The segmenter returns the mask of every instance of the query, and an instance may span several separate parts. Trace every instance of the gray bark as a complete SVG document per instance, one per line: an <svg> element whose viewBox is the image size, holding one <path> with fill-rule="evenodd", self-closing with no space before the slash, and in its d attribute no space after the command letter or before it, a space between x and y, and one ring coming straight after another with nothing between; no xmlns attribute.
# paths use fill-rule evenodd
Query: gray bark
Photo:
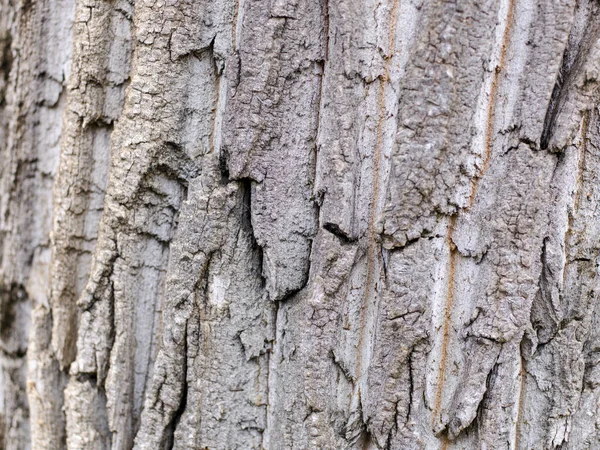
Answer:
<svg viewBox="0 0 600 450"><path fill-rule="evenodd" d="M600 91L600 4L595 0L172 0L0 0L0 449L186 449L600 449Z"/></svg>

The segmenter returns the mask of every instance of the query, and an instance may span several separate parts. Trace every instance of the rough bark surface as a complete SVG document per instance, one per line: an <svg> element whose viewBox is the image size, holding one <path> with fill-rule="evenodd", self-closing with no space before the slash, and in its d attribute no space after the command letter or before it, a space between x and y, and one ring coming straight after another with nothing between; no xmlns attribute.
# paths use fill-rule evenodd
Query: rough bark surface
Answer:
<svg viewBox="0 0 600 450"><path fill-rule="evenodd" d="M600 2L593 0L0 0L0 449L96 450L221 449L600 449Z"/></svg>

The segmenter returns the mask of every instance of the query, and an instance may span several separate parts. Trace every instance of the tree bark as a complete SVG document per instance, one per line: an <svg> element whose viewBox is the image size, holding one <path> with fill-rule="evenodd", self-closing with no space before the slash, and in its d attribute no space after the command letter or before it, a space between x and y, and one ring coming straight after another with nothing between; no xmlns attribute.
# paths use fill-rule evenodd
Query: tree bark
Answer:
<svg viewBox="0 0 600 450"><path fill-rule="evenodd" d="M600 4L595 0L171 0L0 0L0 449L190 449L600 449L600 108Z"/></svg>

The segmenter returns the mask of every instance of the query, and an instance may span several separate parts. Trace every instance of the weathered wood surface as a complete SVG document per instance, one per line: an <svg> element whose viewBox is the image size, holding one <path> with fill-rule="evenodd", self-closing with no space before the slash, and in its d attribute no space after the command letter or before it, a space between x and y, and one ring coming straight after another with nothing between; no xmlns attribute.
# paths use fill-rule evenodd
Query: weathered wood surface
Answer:
<svg viewBox="0 0 600 450"><path fill-rule="evenodd" d="M9 449L564 449L600 449L600 281L597 276L600 241L600 6L596 0L160 0L0 0L0 448Z"/></svg>

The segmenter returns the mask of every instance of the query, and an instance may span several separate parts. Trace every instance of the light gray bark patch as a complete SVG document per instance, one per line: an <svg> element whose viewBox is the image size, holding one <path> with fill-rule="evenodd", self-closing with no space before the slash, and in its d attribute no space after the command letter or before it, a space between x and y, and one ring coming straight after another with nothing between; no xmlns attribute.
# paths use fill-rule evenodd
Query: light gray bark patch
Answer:
<svg viewBox="0 0 600 450"><path fill-rule="evenodd" d="M519 383L495 383L494 379L525 378L517 349L522 334L528 326L530 305L537 292L537 283L541 267L539 259L546 228L544 205L551 199L543 192L552 172L552 158L537 157L529 162L510 159L513 152L526 152L526 147L537 148L537 136L541 135L543 120L538 114L524 114L530 102L517 102L517 98L536 92L536 98L543 96L550 99L551 83L546 72L538 76L535 68L531 79L518 77L517 73L528 73L524 60L541 58L557 71L567 42L574 4L545 5L540 9L533 4L508 2L499 9L499 19L505 14L504 32L496 34L496 48L501 44L496 63L496 72L491 81L487 111L484 131L473 135L472 144L483 143L486 149L479 173L475 176L466 210L459 212L456 229L452 234L452 239L461 255L476 258L476 264L459 264L456 279L475 276L479 279L478 288L456 286L455 297L467 295L470 300L460 301L462 305L471 304L471 312L463 311L455 315L464 317L463 331L459 335L464 341L463 365L459 379L451 383L461 387L455 392L449 416L442 413L442 423L448 423L448 436L453 438L471 424L481 404L480 443L495 442L498 448L509 448L519 441L513 425L521 407L498 409L496 403L513 398L526 398ZM549 38L536 39L545 50L528 53L525 40L527 24L535 24L529 32L536 34L550 25L551 33L540 32ZM515 218L506 221L506 226L498 227L488 213L483 214L481 209L494 208L495 214L504 208ZM503 179L501 189L494 180L510 166L528 168L522 171L523 178L510 176ZM543 18L555 7L562 8L560 17L549 15L551 22ZM541 230L529 233L527 222ZM533 169L539 163L544 169ZM493 367L493 377L487 377ZM530 82L537 85L528 88ZM523 189L529 182L531 187Z"/></svg>
<svg viewBox="0 0 600 450"><path fill-rule="evenodd" d="M57 170L63 110L65 106L64 82L68 75L71 52L74 1L66 1L25 3L4 2L0 4L2 22L0 26L10 48L4 48L3 61L2 123L0 181L0 283L4 290L20 292L21 301L8 305L2 316L15 315L1 326L7 335L13 327L12 338L18 340L19 355L5 356L0 364L0 377L4 386L1 395L3 432L6 448L28 448L39 443L35 430L30 428L29 416L51 429L58 428L57 436L50 436L45 440L50 447L60 445L65 421L54 399L60 397L60 385L50 376L44 384L45 351L41 349L47 346L47 329L35 321L31 324L30 316L32 311L41 311L43 317L48 311L48 295L50 248L49 232L51 227L53 178ZM52 397L45 412L38 401L28 405L26 391ZM29 359L40 358L39 371L27 370L26 354Z"/></svg>
<svg viewBox="0 0 600 450"><path fill-rule="evenodd" d="M224 149L231 179L249 178L254 180L252 200L252 219L255 236L264 253L264 274L269 294L273 300L280 300L303 287L308 277L310 248L317 226L317 213L313 198L317 125L324 51L322 2L315 0L304 0L292 2L273 2L266 8L264 2L252 0L245 2L237 53L240 72L235 79L230 79L224 124Z"/></svg>
<svg viewBox="0 0 600 450"><path fill-rule="evenodd" d="M598 285L597 169L597 2L593 0L513 0L457 2L453 0L240 0L157 2L153 0L0 0L0 320L0 447L14 449L214 449L241 448L359 449L592 448L598 447L600 381Z"/></svg>
<svg viewBox="0 0 600 450"><path fill-rule="evenodd" d="M534 383L527 383L526 388L534 395L542 395L548 418L531 417L531 413L522 420L532 421L531 425L539 440L554 448L563 445L573 434L573 418L581 402L588 400L590 396L583 397L586 360L587 356L584 347L590 345L591 327L594 320L594 304L597 300L598 285L596 260L598 252L598 228L587 221L596 214L597 208L593 200L597 194L597 177L593 169L598 161L598 127L597 110L590 113L585 113L573 145L569 146L559 160L552 187L556 201L556 207L550 214L551 231L547 239L545 264L540 291L542 295L536 300L536 308L532 310L532 321L536 334L528 366ZM544 312L555 320L542 320Z"/></svg>
<svg viewBox="0 0 600 450"><path fill-rule="evenodd" d="M74 375L70 380L65 392L65 399L67 448L79 449L84 448L94 450L106 450L112 448L111 441L111 434L105 414L100 413L106 409L106 398L104 390L98 386L95 378L85 375Z"/></svg>
<svg viewBox="0 0 600 450"><path fill-rule="evenodd" d="M591 447L597 442L600 436L598 424L598 405L600 390L600 363L600 349L598 344L599 340L599 306L600 302L595 301L588 330L589 330L583 350L585 366L583 380L583 384L581 387L581 397L579 401L577 410L572 414L571 429L569 436L568 442L562 445L568 449L573 449Z"/></svg>
<svg viewBox="0 0 600 450"><path fill-rule="evenodd" d="M350 446L375 445L376 438L365 417L365 403L371 394L368 384L368 369L374 356L381 289L378 282L385 269L385 256L378 239L378 218L383 207L387 182L390 172L389 162L395 136L399 84L408 62L407 53L413 42L419 19L418 5L408 2L393 1L382 4L363 4L366 10L372 9L376 14L361 14L361 8L349 9L350 4L339 2L330 3L330 57L325 67L322 101L323 109L319 139L318 194L322 200L321 212L323 227L348 237L347 242L358 252L344 289L346 299L339 304L339 313L343 319L343 325L334 348L334 361L352 385L340 385L339 396L350 387L351 393L347 406L341 409L337 399L331 399L339 420L346 419L342 434ZM338 186L331 172L344 166L354 177L351 183ZM348 144L348 149L357 156L346 166L338 165L340 141ZM339 123L340 117L345 120L355 113L353 122L359 124L356 135L346 133L351 122ZM328 415L314 415L323 434L335 431L323 423ZM335 198L341 189L350 189L351 202ZM347 106L354 94L361 94L356 109ZM355 92L340 91L339 87L346 84L358 88ZM347 55L349 59L331 58L337 51ZM352 44L354 39L358 39L357 49ZM312 287L313 295L317 295L318 288Z"/></svg>
<svg viewBox="0 0 600 450"><path fill-rule="evenodd" d="M452 4L447 2L425 2L423 8L419 34L412 49L404 80L401 84L396 142L392 152L392 167L381 227L386 247L403 246L408 241L435 231L439 214L452 214L469 202L471 179L476 176L475 157L482 156L485 167L488 142L484 140L482 148L473 148L472 143L477 130L478 120L473 107L481 96L489 95L491 104L496 101L493 83L489 94L483 90L486 67L491 64L490 57L494 49L494 33L498 19L498 2ZM493 114L483 120L491 122ZM494 126L489 122L485 128Z"/></svg>
<svg viewBox="0 0 600 450"><path fill-rule="evenodd" d="M375 27L373 15L368 12L373 3L361 1L348 2L335 0L328 2L326 39L327 51L322 82L321 105L319 116L319 127L316 181L315 188L321 203L321 222L335 224L339 230L351 239L358 239L360 232L357 215L357 196L356 191L361 173L360 122L366 111L365 99L366 93L365 79L372 82L375 77L374 73L381 70L383 63L371 39ZM369 63L373 63L373 67L369 67Z"/></svg>
<svg viewBox="0 0 600 450"><path fill-rule="evenodd" d="M368 371L368 391L362 394L363 412L368 429L379 448L411 448L412 443L421 438L420 419L424 413L422 376L425 370L426 355L429 350L431 314L430 299L433 295L434 285L431 280L435 279L438 265L445 264L443 249L446 241L442 238L420 240L414 245L390 252L387 262L385 274L381 277L382 290L374 341L373 356ZM397 342L398 336L402 336L402 342Z"/></svg>
<svg viewBox="0 0 600 450"><path fill-rule="evenodd" d="M481 448L508 449L517 449L521 448L517 437L521 411L524 400L522 389L523 385L523 379L526 375L521 356L521 341L515 340L502 345L500 353L486 381L487 390L483 400L480 404L477 421L478 439L477 446Z"/></svg>
<svg viewBox="0 0 600 450"><path fill-rule="evenodd" d="M51 345L52 329L52 317L48 308L42 305L37 305L31 313L31 331L32 336L29 340L27 368L28 374L27 395L31 416L31 434L32 448L49 449L65 449L66 441L65 419L63 409L64 404L63 393L68 378L66 373L61 370Z"/></svg>
<svg viewBox="0 0 600 450"><path fill-rule="evenodd" d="M4 391L2 398L4 406L0 420L0 424L3 428L0 432L0 441L6 449L15 450L19 450L23 447L28 448L30 444L30 427L29 429L30 418L27 399L25 390L26 380L26 362L24 357L20 357L16 358L3 355L0 359L2 366L2 388Z"/></svg>
<svg viewBox="0 0 600 450"><path fill-rule="evenodd" d="M354 266L361 256L356 244L342 244L333 234L320 232L317 236L313 249L314 262L307 287L279 306L277 318L277 334L271 361L268 425L265 448L357 448L364 429L361 412L357 411L350 417L350 401L354 383L357 378L353 356L357 348L349 349L345 346L346 335L350 335L356 343L356 325L345 312L347 308L356 308L357 302L353 291L358 289L358 283L351 283L364 276L364 263L355 271ZM359 311L354 309L352 319L356 320Z"/></svg>
<svg viewBox="0 0 600 450"><path fill-rule="evenodd" d="M67 104L61 141L61 160L54 186L53 240L51 303L53 319L53 347L62 368L66 370L75 357L77 334L78 308L74 305L84 288L88 277L108 180L112 123L121 113L125 85L129 72L132 46L131 39L131 5L125 1L116 2L79 2L75 19L73 60L70 79L67 88Z"/></svg>
<svg viewBox="0 0 600 450"><path fill-rule="evenodd" d="M487 376L498 360L505 360L504 352L514 349L513 341L520 342L522 334L528 326L532 302L538 291L537 283L541 272L540 254L544 237L546 233L549 196L548 188L555 162L553 156L532 151L523 143L517 150L495 160L488 170L487 177L483 179L481 189L487 193L486 197L476 199L472 209L459 217L453 237L460 253L480 253L482 248L486 249L485 256L480 263L468 269L481 281L474 287L458 286L458 292L470 296L470 312L459 334L465 354L457 389L445 420L450 438L456 436L473 421L484 394L492 398L503 393L492 392L486 384ZM506 410L505 415L512 415L512 411Z"/></svg>
<svg viewBox="0 0 600 450"><path fill-rule="evenodd" d="M212 255L206 273L207 279L203 291L196 292L196 313L194 331L188 322L188 374L187 407L175 432L175 448L263 448L263 432L266 426L266 412L268 401L269 355L273 339L274 305L266 294L261 273L261 251L254 240L250 220L250 183L240 186L241 204L237 205L232 220L238 223L239 228L233 225L224 237L224 245Z"/></svg>
<svg viewBox="0 0 600 450"><path fill-rule="evenodd" d="M519 83L518 99L514 106L514 115L506 115L499 129L508 131L514 126L519 127L520 138L538 148L546 148L548 135L548 120L554 113L554 90L558 87L559 92L569 70L564 64L568 66L573 55L569 47L573 47L573 24L576 9L589 2L582 2L570 0L558 2L535 1L515 2L515 19L513 41L507 55L506 79ZM504 91L506 99L503 103L507 105L511 103L515 96L508 91Z"/></svg>
<svg viewBox="0 0 600 450"><path fill-rule="evenodd" d="M190 184L189 196L181 212L179 234L173 245L167 279L162 343L135 447L140 449L160 448L174 436L174 448L260 448L265 425L267 398L267 355L272 339L273 305L265 295L260 270L260 252L253 239L249 219L249 186L223 180L215 156L209 154L204 161L202 175Z"/></svg>
<svg viewBox="0 0 600 450"><path fill-rule="evenodd" d="M460 386L456 392L451 405L451 412L445 419L447 423L446 431L450 440L454 439L473 422L476 416L481 402L488 389L488 377L496 366L501 348L499 343L483 338L473 338L467 341L464 350L466 363L463 370Z"/></svg>
<svg viewBox="0 0 600 450"><path fill-rule="evenodd" d="M196 46L194 28L186 29L186 21L197 22L199 10L191 9L192 18L187 17L188 5L157 5L143 2L135 4L135 57L123 111L112 137L110 176L104 204L104 211L88 282L79 302L86 311L82 316L79 334L77 358L72 370L73 374L88 373L97 376L99 386L105 387L107 421L112 434L112 449L130 449L138 427L147 383L151 379L161 326L161 315L164 283L170 250L169 246L178 225L180 207L187 197L188 183L200 173L200 156L211 151L208 138L213 125L216 96L216 77L215 62L209 39L208 47ZM157 17L167 17L165 24L159 26ZM184 46L190 51L182 54L176 52ZM176 45L171 38L176 29L177 33Z"/></svg>

